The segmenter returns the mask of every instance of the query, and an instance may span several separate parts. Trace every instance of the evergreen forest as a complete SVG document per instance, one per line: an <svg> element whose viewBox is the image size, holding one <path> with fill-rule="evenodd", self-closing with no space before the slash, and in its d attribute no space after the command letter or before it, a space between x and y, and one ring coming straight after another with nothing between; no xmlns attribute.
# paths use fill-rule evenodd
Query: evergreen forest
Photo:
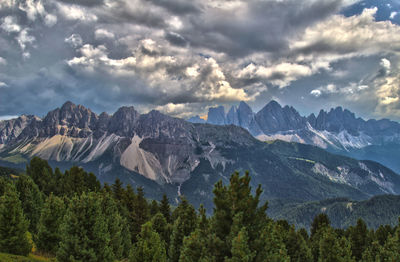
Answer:
<svg viewBox="0 0 400 262"><path fill-rule="evenodd" d="M228 184L217 182L213 190L214 210L207 212L202 205L197 210L182 196L178 199L168 199L165 194L162 199L154 200L146 199L144 189L123 184L117 178L114 183L101 185L95 175L75 166L63 172L57 168L53 170L45 160L34 157L27 166L25 173L9 175L12 170L2 170L0 178L0 253L27 256L32 253L46 258L50 261L67 262L71 261L94 262L120 261L139 262L276 262L303 262L400 261L400 225L381 225L375 229L369 228L361 218L355 224L344 229L333 227L328 216L322 213L314 217L309 230L304 228L296 228L285 220L274 220L267 216L268 203L261 202L262 188L251 189L249 173L233 173Z"/></svg>

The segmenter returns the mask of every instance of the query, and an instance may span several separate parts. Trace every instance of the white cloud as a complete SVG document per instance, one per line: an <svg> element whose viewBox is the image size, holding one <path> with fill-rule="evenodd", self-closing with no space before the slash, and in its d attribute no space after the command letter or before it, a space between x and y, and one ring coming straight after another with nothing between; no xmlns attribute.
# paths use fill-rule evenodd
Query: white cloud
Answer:
<svg viewBox="0 0 400 262"><path fill-rule="evenodd" d="M360 92L363 91L367 90L370 86L356 83L351 83L348 85L343 87L339 87L336 85L331 83L325 86L320 87L311 91L310 94L316 97L319 97L323 95L328 95L332 94L345 95L344 99L351 100L357 99L359 95Z"/></svg>
<svg viewBox="0 0 400 262"><path fill-rule="evenodd" d="M76 20L87 21L91 22L96 21L98 19L96 15L86 10L86 8L79 6L60 3L57 4L60 13L65 19L70 20Z"/></svg>
<svg viewBox="0 0 400 262"><path fill-rule="evenodd" d="M14 119L19 117L16 115L3 115L1 116L0 117L0 121Z"/></svg>
<svg viewBox="0 0 400 262"><path fill-rule="evenodd" d="M112 39L116 36L111 32L107 31L106 29L100 28L98 29L96 29L95 34L95 38L98 39L104 39L108 38Z"/></svg>
<svg viewBox="0 0 400 262"><path fill-rule="evenodd" d="M3 88L9 86L5 83L0 81L0 88Z"/></svg>
<svg viewBox="0 0 400 262"><path fill-rule="evenodd" d="M266 66L259 66L252 63L247 66L238 73L238 78L247 78L251 79L256 78L260 78L268 80L274 85L278 86L281 88L288 86L291 82L305 76L309 76L313 74L313 70L309 66L295 63L285 62L280 63L265 67Z"/></svg>
<svg viewBox="0 0 400 262"><path fill-rule="evenodd" d="M55 15L51 14L46 14L44 18L45 24L49 27L50 27L54 26L57 22L57 17Z"/></svg>
<svg viewBox="0 0 400 262"><path fill-rule="evenodd" d="M1 28L8 33L19 32L21 31L21 29L20 25L17 24L16 19L16 18L11 16L7 16L2 19L2 21Z"/></svg>
<svg viewBox="0 0 400 262"><path fill-rule="evenodd" d="M64 41L69 44L73 47L76 48L82 46L83 41L81 36L78 34L73 34L67 38L66 37Z"/></svg>
<svg viewBox="0 0 400 262"><path fill-rule="evenodd" d="M382 59L381 60L380 64L387 72L388 73L389 73L391 68L391 63L388 59L384 58Z"/></svg>
<svg viewBox="0 0 400 262"><path fill-rule="evenodd" d="M398 13L399 12L391 12L390 17L390 19L394 19L395 17Z"/></svg>
<svg viewBox="0 0 400 262"><path fill-rule="evenodd" d="M1 57L0 58L0 65L7 65L7 60L5 58Z"/></svg>
<svg viewBox="0 0 400 262"><path fill-rule="evenodd" d="M16 38L16 39L22 50L25 50L27 44L33 43L35 41L35 37L30 35L27 28L26 28L22 30Z"/></svg>
<svg viewBox="0 0 400 262"><path fill-rule="evenodd" d="M322 92L320 90L316 89L315 89L311 91L310 94L316 97L320 97L322 94Z"/></svg>
<svg viewBox="0 0 400 262"><path fill-rule="evenodd" d="M293 51L314 52L322 54L355 55L353 56L370 55L389 52L399 50L400 46L400 26L393 24L389 21L375 21L376 8L371 9L364 9L362 14L350 17L345 17L341 15L335 15L313 26L306 29L304 33L296 39L292 40L290 47Z"/></svg>
<svg viewBox="0 0 400 262"><path fill-rule="evenodd" d="M21 1L18 6L18 8L26 13L29 20L34 21L38 18L36 17L41 17L44 19L45 25L51 27L57 23L57 17L53 14L49 14L46 10L41 0L33 1L35 0L24 0L26 1Z"/></svg>

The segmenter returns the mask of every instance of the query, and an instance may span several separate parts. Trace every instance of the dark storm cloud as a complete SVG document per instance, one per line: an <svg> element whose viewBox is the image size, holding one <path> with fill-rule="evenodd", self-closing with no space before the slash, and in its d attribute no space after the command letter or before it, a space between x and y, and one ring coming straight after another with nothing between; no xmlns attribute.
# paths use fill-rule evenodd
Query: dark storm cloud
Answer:
<svg viewBox="0 0 400 262"><path fill-rule="evenodd" d="M304 28L338 11L342 3L340 0L332 1L306 1L289 0L285 1L247 1L245 7L240 7L234 8L235 13L230 9L220 9L209 7L203 12L201 16L191 19L189 25L183 29L180 33L183 37L189 41L192 46L206 47L212 50L223 52L232 57L244 56L256 52L276 52L280 53L288 49L288 38L295 34L301 34Z"/></svg>
<svg viewBox="0 0 400 262"><path fill-rule="evenodd" d="M351 96L354 100L348 103L361 110L375 111L370 105L390 102L390 98L398 96L397 90L392 90L392 79L398 75L398 56L395 51L400 40L396 38L398 29L395 25L377 24L373 18L373 11L359 13L354 17L340 17L336 16L348 0L250 0L214 1L158 0L27 0L15 1L5 0L0 2L0 115L15 115L23 113L34 113L40 115L68 100L83 104L99 112L104 111L113 112L118 106L135 104L142 110L156 108L172 115L187 116L191 114L202 114L210 106L221 104L228 106L244 99L256 107L260 107L272 98L297 106L307 112L307 107L340 103L339 91L366 85L370 86ZM363 36L363 31L350 26L362 22L364 29L379 33L379 37L367 40ZM317 97L310 95L311 90L321 88L321 93L331 83L337 87L329 94ZM389 115L396 111L396 106L379 107L379 112ZM344 71L353 71L352 77L345 76ZM366 61L358 61L356 57L364 57ZM385 68L379 65L386 58ZM386 45L385 54L378 55ZM363 66L367 62L373 66ZM334 33L341 29L340 34Z"/></svg>
<svg viewBox="0 0 400 262"><path fill-rule="evenodd" d="M201 11L201 9L196 1L178 0L149 0L154 4L160 6L161 6L166 9L170 12L177 15L194 14L199 14Z"/></svg>
<svg viewBox="0 0 400 262"><path fill-rule="evenodd" d="M57 0L57 1L66 3L70 4L74 4L79 5L91 7L95 6L99 6L104 4L104 0Z"/></svg>
<svg viewBox="0 0 400 262"><path fill-rule="evenodd" d="M182 47L186 45L187 43L187 42L183 37L176 33L172 32L168 32L165 37L172 45L180 46Z"/></svg>

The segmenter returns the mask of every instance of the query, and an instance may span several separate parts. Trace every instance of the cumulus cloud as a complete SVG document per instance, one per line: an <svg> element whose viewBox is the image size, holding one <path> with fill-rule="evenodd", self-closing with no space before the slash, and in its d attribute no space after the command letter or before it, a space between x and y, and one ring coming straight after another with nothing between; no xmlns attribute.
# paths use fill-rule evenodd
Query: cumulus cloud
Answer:
<svg viewBox="0 0 400 262"><path fill-rule="evenodd" d="M95 38L98 39L102 39L111 38L111 39L115 37L114 33L110 32L105 29L99 28L100 29L96 29L95 34Z"/></svg>
<svg viewBox="0 0 400 262"><path fill-rule="evenodd" d="M354 0L272 0L264 1L252 0L218 1L152 0L56 0L23 0L19 1L5 0L0 2L0 50L2 58L0 80L12 88L4 89L0 98L0 114L33 113L42 113L68 99L82 103L96 110L113 112L120 105L133 104L144 110L155 108L172 115L185 117L189 114L203 114L207 107L222 104L228 106L244 99L260 109L272 96L294 106L311 107L311 101L319 101L325 104L341 104L343 98L367 112L377 112L381 115L394 115L397 76L400 45L400 26L390 21L376 21L377 9L370 8L348 17L341 14L342 8L358 2ZM19 104L17 98L26 95L37 98L29 102Z"/></svg>
<svg viewBox="0 0 400 262"><path fill-rule="evenodd" d="M82 46L83 42L82 37L78 34L73 34L68 37L66 38L65 39L64 41L69 44L73 47L76 48Z"/></svg>
<svg viewBox="0 0 400 262"><path fill-rule="evenodd" d="M16 18L11 16L7 16L2 19L2 21L1 28L8 33L20 32L21 30L21 29L20 25L17 24L16 19Z"/></svg>

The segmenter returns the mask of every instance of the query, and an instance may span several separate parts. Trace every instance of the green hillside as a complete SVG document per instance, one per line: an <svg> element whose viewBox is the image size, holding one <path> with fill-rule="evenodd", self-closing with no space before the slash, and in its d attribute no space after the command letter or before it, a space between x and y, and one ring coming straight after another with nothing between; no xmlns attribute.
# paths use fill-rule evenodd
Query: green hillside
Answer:
<svg viewBox="0 0 400 262"><path fill-rule="evenodd" d="M400 214L400 196L390 195L375 196L370 199L362 201L356 201L345 198L330 199L326 200L312 202L298 203L286 203L280 200L270 201L270 207L268 211L269 215L276 219L286 219L290 224L294 224L298 227L310 228L312 219L321 212L327 214L331 221L332 226L336 228L346 228L350 226L354 226L359 218L363 219L368 227L376 229L382 224L394 226L397 225Z"/></svg>

